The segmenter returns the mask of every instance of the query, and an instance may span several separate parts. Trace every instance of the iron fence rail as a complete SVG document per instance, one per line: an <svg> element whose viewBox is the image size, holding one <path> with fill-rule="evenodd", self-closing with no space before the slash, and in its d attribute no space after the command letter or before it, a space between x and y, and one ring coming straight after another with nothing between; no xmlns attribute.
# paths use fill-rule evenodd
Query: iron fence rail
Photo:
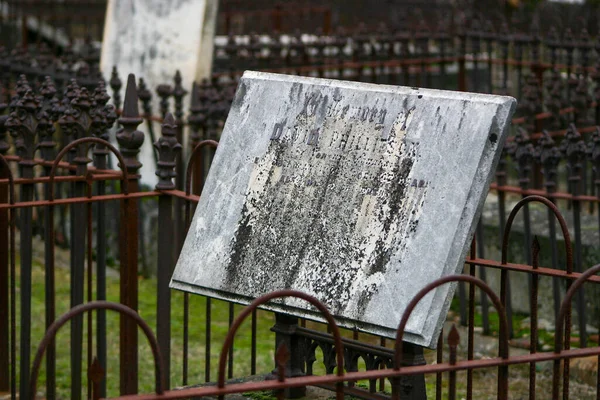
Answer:
<svg viewBox="0 0 600 400"><path fill-rule="evenodd" d="M71 398L81 398L86 376L80 368L84 352L97 358L88 357L88 397L106 395L106 309L137 310L141 199L158 201L157 274L157 315L169 315L173 296L166 285L195 206L234 93L239 67L246 62L279 71L398 84L435 84L436 75L446 88L511 93L520 97L519 116L513 121L517 131L510 139L491 188L497 194L497 216L480 224L464 276L447 278L458 281L462 321L468 331L467 361L456 361L457 331L449 332L449 362L443 362L444 337L440 335L436 364L425 366L403 366L393 361L408 354L399 340L395 354L384 348L367 349L349 341L333 346L334 338L299 326L294 340L324 349L326 367L330 373L338 363L362 353L380 357L360 373L352 362L325 376L288 377L284 375L292 358L307 371L315 354L277 352L275 380L262 383L224 384L234 373L233 340L223 344L218 386L165 392L161 398L220 395L258 390L275 390L308 385L334 385L335 390L379 399L388 379L396 397L408 386L400 377L422 374L435 374L437 399L442 397L442 373L449 373L449 397L456 396L456 371L467 370L467 399L473 396L473 371L489 367L498 368L498 398L505 398L508 366L554 360L553 397L569 397L569 359L600 354L600 349L587 341L586 293L574 290L585 282L598 283L597 267L584 268L582 217L597 217L600 194L598 175L600 149L598 71L591 61L593 45L583 33L576 41L565 32L562 41L504 34L488 35L474 29L449 36L423 31L418 35L338 37L333 44L298 43L280 49L279 58L258 55L277 53L277 46L240 43L221 50L221 56L236 54L211 81L195 84L191 89L189 118L184 113L185 84L178 78L155 93L164 102L157 117L150 113L153 91L129 76L121 97L122 83L116 72L108 83L113 93L113 106L93 59L76 67L76 58L46 59L45 51L4 53L0 63L0 76L4 93L0 129L0 391L33 395L38 358L30 374L32 356L27 346L34 317L31 311L32 244L36 223L44 243L45 310L44 323L49 335L42 347L46 349L46 397L55 398L56 354L51 336L58 325L71 320L72 364ZM502 355L489 360L474 360L474 304L479 293L484 332L490 333L488 302L497 303L484 281L489 269L500 269L500 313L504 327L500 337ZM506 343L513 333L510 274L527 274L530 288L529 307L532 321L530 355L509 357ZM56 222L63 212L71 257L71 315L56 317L55 268ZM553 277L554 311L558 327L554 352L538 352L536 314L541 276ZM126 396L137 392L137 325L123 316L120 331L120 393ZM184 332L181 380L189 385L190 344L205 346L204 379L210 382L213 310L207 298L204 343L189 335L190 298L183 293ZM155 129L161 123L161 137L154 138L159 184L149 192L140 190L138 151L145 137L137 128L143 123ZM120 301L126 308L89 301L105 301L109 223L119 222L118 252L120 263ZM170 346L171 325L157 321L156 346L164 359L157 364L163 378L157 378L157 393L171 388L168 371L176 366ZM532 201L546 206L551 248L539 250L529 208ZM523 256L510 263L507 251L508 236L519 210L523 223ZM242 312L251 318L250 372L257 373L257 314L251 308ZM501 262L485 255L496 243L483 234L484 223L496 224L502 246ZM360 42L364 49L395 48L391 53L353 50L337 61L334 48ZM117 117L121 128L116 135L119 149L107 141ZM558 254L557 223L565 237L566 255ZM580 349L570 349L573 324L578 327ZM229 326L236 327L235 309L231 304L226 311ZM530 398L535 398L536 370L530 369ZM181 148L184 126L190 127L189 146ZM369 389L361 392L352 382L369 379ZM97 308L96 320L83 320L83 313ZM119 159L117 170L110 168L109 152ZM572 296L576 301L576 324L569 306ZM522 198L508 216L509 200ZM550 253L550 262L543 266L538 257ZM174 99L173 115L169 114L169 99ZM83 326L93 327L84 339ZM557 210L570 214L568 223ZM90 276L97 276L95 289Z"/></svg>
<svg viewBox="0 0 600 400"><path fill-rule="evenodd" d="M357 388L345 389L340 386L340 382L352 382L362 379L377 380L382 378L391 379L394 397L400 394L397 386L402 384L396 378L406 375L429 373L438 375L443 372L449 372L450 396L456 391L456 376L455 371L462 370L470 371L470 385L466 392L472 392L472 371L478 368L494 367L499 369L499 387L498 394L499 398L506 398L508 392L506 388L507 376L506 372L509 365L524 363L532 363L548 360L562 360L564 367L562 375L559 370L555 371L555 382L563 381L563 390L568 398L568 360L573 357L588 355L596 355L600 353L597 347L586 349L570 350L571 316L570 308L563 304L569 303L575 293L575 289L587 281L598 282L597 267L588 270L575 272L570 260L573 253L565 221L554 204L545 197L534 196L523 199L512 211L505 226L503 242L503 252L501 262L475 257L475 244L471 255L467 262L469 269L468 275L441 279L423 290L430 290L436 285L446 283L452 280L469 283L469 292L467 300L469 315L467 323L469 331L469 345L468 362L456 362L457 333L452 331L449 338L450 348L450 362L422 367L397 367L401 364L399 357L402 353L402 341L396 341L396 351L391 359L396 361L384 369L374 368L366 372L344 372L344 363L337 367L337 375L329 375L322 377L286 378L259 384L251 383L236 386L224 385L225 373L229 377L233 376L233 363L225 361L223 357L231 353L233 335L224 344L225 351L221 356L219 378L220 384L215 388L190 389L163 394L161 398L182 398L192 395L221 395L240 391L281 389L309 384L316 385L337 384L338 393L344 390L350 390L354 393L361 390ZM121 200L121 221L135 221L135 208L130 205L143 197L158 197L161 204L159 211L161 220L166 223L172 214L172 203L169 199L179 198L186 199L185 218L189 221L192 206L199 197L191 195L193 173L195 170L194 163L201 159L196 156L203 150L216 147L217 143L213 141L204 141L197 146L188 163L186 177L186 192L178 191L173 181L176 158L180 147L176 139L176 128L173 117L168 114L162 125L162 136L156 143L159 161L158 166L159 186L155 192L137 192L130 182L138 177L135 173L139 164L135 157L140 136L134 128L143 121L137 113L137 96L135 92L135 80L130 76L123 112L119 122L125 127L119 132L121 151L119 151L109 143L93 136L101 134L111 126L108 120L104 121L102 117L112 114L112 110L104 101L87 103L85 99L87 90L82 89L74 90L70 105L57 120L59 127L76 135L68 146L64 147L51 163L39 163L50 168L46 177L37 177L15 178L9 164L14 163L31 168L36 164L33 160L33 152L21 146L36 146L34 141L24 142L26 135L34 134L34 128L44 128L43 117L43 104L34 104L36 100L28 90L19 101L15 100L5 126L14 133L22 156L2 157L3 173L8 176L2 182L2 186L8 189L9 201L0 208L9 217L10 223L4 227L9 230L10 243L2 243L10 256L8 292L13 294L10 298L9 323L11 334L16 334L16 322L14 318L16 310L16 270L16 246L14 242L17 210L30 210L41 207L49 209L45 239L47 244L46 275L50 279L47 283L48 291L47 305L51 311L55 298L51 288L54 284L51 279L54 266L52 217L54 208L65 204L82 206L93 203L101 204L105 199ZM537 282L538 276L546 275L567 278L568 282L574 281L561 304L558 323L566 318L568 322L564 326L565 333L557 336L560 341L553 353L537 353L534 341L530 356L508 357L508 348L506 344L510 336L510 319L504 316L504 308L508 303L508 274L509 270L529 273ZM541 202L551 210L558 221L566 237L568 266L565 272L549 268L540 267L537 260L539 253L537 248L532 249L532 263L528 265L511 264L507 262L506 246L509 233L517 211L524 209L530 201ZM472 311L475 305L475 283L492 298L492 302L499 307L503 327L499 339L502 344L500 358L491 360L473 360L474 356L472 349L474 324ZM89 279L93 262L90 256L93 250L90 239L94 232L90 230L93 224L93 217L90 206L78 219L83 229L78 235L74 235L71 247L72 252L84 250L83 257L79 256L77 264L73 266L83 272L83 268L87 268L87 286L73 289L87 291L87 295L74 299L73 303L83 304L85 298L92 300L92 292ZM119 164L123 169L108 174L103 166L84 170L72 168L78 157L82 164L89 150L88 145L94 143L93 151L97 152L100 146L115 153L119 159ZM87 364L96 378L89 383L90 397L103 395L102 369L106 368L106 356L101 353L107 350L98 347L94 350L88 335L87 347L89 356L95 352L98 356L98 362L89 357ZM160 253L159 274L168 274L173 266L175 243L169 230L160 230L159 245L166 253ZM476 266L499 268L502 272L500 301L493 293L489 287L474 277ZM73 304L74 311L61 319L56 319L52 311L47 316L46 322L48 329L48 335L44 342L42 348L52 352L52 334L58 325L63 324L72 317L78 318L82 309L96 307L95 302L88 305ZM92 185L106 181L102 177L113 180L117 179L121 181L122 194L104 195L93 195ZM17 201L14 196L17 188L40 183L48 188L44 200L29 199L22 194ZM55 200L54 183L60 180L64 183L83 185L82 196L73 191L73 197ZM121 394L136 393L137 372L134 364L130 363L130 369L125 373L121 372ZM20 391L23 398L32 393L36 371L31 372L33 380L30 381L22 377L28 375L29 363L20 366L21 378ZM27 332L23 332L23 326L31 323L32 316L27 302L20 301L21 317L20 342L27 341ZM122 254L121 273L137 276L137 260ZM135 230L138 224L124 222L125 229L121 234L121 241L131 247L132 243L131 238L136 238L138 234ZM53 369L52 365L56 360L52 357L46 357L47 384L46 394L49 398L53 398ZM168 331L163 328L158 330L157 347L165 354L170 354ZM121 276L121 284L122 292L127 291L129 297L121 298L122 302L132 309L137 309L125 304L137 290L128 277ZM32 235L31 231L23 228L31 221L20 214L21 238L20 252L23 252L23 242L31 243ZM134 346L137 340L137 332L121 329L121 346ZM80 396L83 383L83 375L81 371L73 376L71 397L76 398ZM159 297L157 312L163 314L169 311L170 301L164 292L166 288L158 286L157 291L164 291ZM15 381L16 340L12 335L10 361L6 364L12 368L11 381ZM234 313L231 306L230 311L231 326L235 328L243 317L257 318L252 308L248 308L239 316L237 321L233 320ZM85 115L94 115L102 122L92 134L91 125L85 125L80 121L88 121L80 116ZM21 279L31 273L31 259L20 257ZM83 174L85 180L72 175L66 175L65 178L55 179L58 170L63 170L68 174ZM337 344L333 347L338 355L333 358L338 365L344 357L339 355L343 345ZM20 298L31 295L31 289L21 283L20 290ZM73 342L82 340L82 330L76 330L72 332ZM120 364L130 362L131 352L123 352ZM31 357L22 345L19 359ZM99 338L106 334L102 328L102 323L98 323L97 334ZM533 312L537 294L537 289L533 289L531 301ZM279 365L286 363L284 353L283 349L278 359ZM207 329L210 333L210 308L207 308ZM73 360L74 365L80 362L81 352L77 352ZM67 164L61 162L62 157L70 155L71 163ZM41 360L41 356L37 356L33 367L37 369ZM78 279L80 285L84 285L85 276L80 274ZM305 335L314 340L316 335L304 330ZM102 274L98 269L107 267L96 262L97 273ZM206 371L210 371L210 356L206 357L207 367ZM321 338L321 344L327 341L331 347L330 338ZM102 290L97 289L96 293L101 302ZM98 224L96 234L100 236L104 232L99 232L102 228ZM165 380L165 388L170 386L164 377L159 379ZM11 387L15 395L17 390L13 383ZM256 363L256 357L254 352L251 362ZM571 197L572 202L579 201L578 197ZM70 149L79 149L75 154L71 153ZM534 332L536 324L532 319L532 328ZM161 363L157 364L164 369L169 368ZM98 94L98 99L103 99L104 95ZM123 141L126 134L130 141ZM79 119L67 119L77 115ZM535 380L535 372L529 378ZM21 81L21 86L26 85L25 81ZM189 337L185 341L187 349ZM438 352L442 350L443 346L439 346ZM281 295L284 293L278 293L271 296ZM91 328L87 334L92 334ZM566 350L560 350L562 345ZM88 126L83 130L81 126ZM265 297L259 301L266 301ZM407 323L405 317L402 322ZM286 368L279 368L281 372ZM346 348L353 347L347 344ZM419 300L417 295L415 302ZM186 314L190 312L188 307ZM257 338L253 337L253 343ZM363 395L369 396L368 392ZM531 390L533 394L534 385Z"/></svg>

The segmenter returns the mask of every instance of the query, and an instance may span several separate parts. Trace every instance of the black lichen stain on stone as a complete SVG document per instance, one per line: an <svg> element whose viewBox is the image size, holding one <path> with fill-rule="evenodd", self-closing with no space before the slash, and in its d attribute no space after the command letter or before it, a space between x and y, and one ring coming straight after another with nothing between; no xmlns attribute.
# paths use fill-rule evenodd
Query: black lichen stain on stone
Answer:
<svg viewBox="0 0 600 400"><path fill-rule="evenodd" d="M303 90L303 85L299 83L296 82L292 84L289 94L288 99L290 104L293 104L299 101Z"/></svg>
<svg viewBox="0 0 600 400"><path fill-rule="evenodd" d="M375 274L385 274L391 257L400 245L396 239L386 243L385 237L401 234L400 243L415 230L408 225L414 218L403 205L409 184L408 180L417 152L413 144L389 160L387 169L383 169L383 152L389 142L383 142L380 149L372 155L380 160L372 168L370 177L364 177L363 157L366 151L355 151L355 145L345 150L336 145L328 148L307 148L300 144L291 144L292 139L284 137L271 141L263 160L271 160L260 173L266 181L248 191L238 228L230 245L232 250L227 268L227 291L255 297L269 291L305 284L319 296L334 314L342 314L351 299L355 301L358 320L364 314L372 297L377 291L377 285L365 281L351 292L358 273L362 273L365 280ZM304 95L304 109L296 118L296 125L305 126L307 114L315 115L327 100L314 95ZM376 209L364 215L358 212L364 200L372 201ZM353 128L352 144L362 142L364 131ZM365 251L362 245L367 240L374 242L374 251ZM357 191L356 187L370 189L366 193L375 195L368 200L365 193ZM371 221L375 223L375 232L370 227ZM367 218L359 225L358 218Z"/></svg>
<svg viewBox="0 0 600 400"><path fill-rule="evenodd" d="M414 162L413 158L404 158L399 165L394 168L394 173L397 177L395 184L390 185L386 198L388 199L388 206L390 210L386 217L380 216L383 221L383 231L382 237L390 235L391 225L401 217L402 207L402 202L405 196L405 192L408 185L407 181ZM370 268L368 275L372 275L376 273L384 273L386 265L388 264L391 254L391 249L386 249L381 236L376 243L376 247L373 256L373 262Z"/></svg>
<svg viewBox="0 0 600 400"><path fill-rule="evenodd" d="M457 130L461 131L460 130L462 127L463 122L466 115L466 113L465 111L468 103L467 100L462 100L462 109L460 112L460 118Z"/></svg>
<svg viewBox="0 0 600 400"><path fill-rule="evenodd" d="M307 252L314 248L316 242L327 240L328 233L319 222L322 217L323 207L327 202L331 183L336 181L340 171L340 166L342 159L340 158L334 165L321 186L322 189L317 192L313 198L314 205L312 210L309 214L311 222L307 225L313 230L304 232L304 239L299 249L298 256L295 263L289 267L289 273L285 282L285 287L291 287L297 277L301 267L306 260ZM320 293L331 293L336 291L334 288L322 287L321 289L326 291ZM336 304L335 309L339 311L340 304ZM327 259L320 260L325 266ZM341 276L336 276L336 281L341 280ZM333 274L339 275L339 271ZM322 286L317 283L316 287Z"/></svg>
<svg viewBox="0 0 600 400"><path fill-rule="evenodd" d="M496 133L492 133L489 137L490 142L493 144L495 144L497 142L498 136Z"/></svg>
<svg viewBox="0 0 600 400"><path fill-rule="evenodd" d="M393 171L396 178L393 184L389 186L386 198L389 209L387 216L383 216L380 210L379 217L383 224L383 231L376 243L373 253L371 254L372 260L367 276L386 272L393 250L385 245L383 238L389 235L393 224L397 224L402 222L406 223L407 216L403 216L402 202L405 198L408 185L409 177L414 161L417 152L413 150L400 163L394 167ZM357 304L357 319L362 318L366 312L367 307L370 302L373 295L379 290L374 284L364 289ZM413 220L408 223L414 224L415 229L409 229L410 234L415 232L418 221Z"/></svg>
<svg viewBox="0 0 600 400"><path fill-rule="evenodd" d="M235 109L240 108L243 103L247 92L247 88L246 83L242 80L239 85L237 90L236 95L232 103L232 109Z"/></svg>
<svg viewBox="0 0 600 400"><path fill-rule="evenodd" d="M356 319L358 319L362 317L366 311L366 309L371 300L372 296L377 292L377 286L373 284L366 288L364 290L361 296L358 301L357 307L359 311L359 318Z"/></svg>
<svg viewBox="0 0 600 400"><path fill-rule="evenodd" d="M226 268L227 280L229 281L233 281L237 279L237 273L236 266L242 265L246 254L247 245L250 243L252 236L252 226L249 224L250 216L246 205L244 204L242 211L242 218L238 225L238 228L235 235L231 249L230 260Z"/></svg>

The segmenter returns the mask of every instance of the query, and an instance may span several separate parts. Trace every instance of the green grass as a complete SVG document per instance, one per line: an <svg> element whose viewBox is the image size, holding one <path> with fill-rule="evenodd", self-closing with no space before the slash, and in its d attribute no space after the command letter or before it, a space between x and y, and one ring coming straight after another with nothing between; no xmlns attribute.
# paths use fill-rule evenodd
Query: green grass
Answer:
<svg viewBox="0 0 600 400"><path fill-rule="evenodd" d="M528 318L528 315L520 313L513 313L512 318L514 338L527 338L531 336L531 329L523 324L524 320ZM554 343L555 337L554 332L544 329L538 329L538 350L541 351L543 346L548 345L554 348ZM491 336L497 336L500 329L499 313L495 312L488 312L488 321ZM481 313L475 311L474 316L474 324L477 328L483 326L483 317ZM458 315L460 311L460 307L458 298L453 298L450 309ZM580 334L576 333L571 334L572 341L571 348L578 348L579 344L578 339ZM588 338L588 347L598 346L598 342L595 341Z"/></svg>
<svg viewBox="0 0 600 400"><path fill-rule="evenodd" d="M200 296L190 296L189 335L189 365L188 384L204 383L205 345L206 299ZM183 332L183 293L172 290L171 343L171 387L182 386ZM41 265L34 265L32 272L32 329L31 342L32 360L45 331L44 271ZM108 311L107 316L107 332L108 362L106 371L108 396L118 395L119 379L119 317L117 313ZM70 397L71 368L70 361L70 331L68 323L58 333L56 339L56 379L58 396L65 399ZM274 321L271 313L259 312L257 335L257 373L268 373L273 367L274 345L274 334L269 330ZM228 319L229 305L225 302L212 300L211 380L216 380L218 362L221 346L229 327ZM250 320L241 326L236 336L234 355L234 378L250 375ZM152 279L139 279L139 313L155 332L156 325L156 281ZM150 348L141 331L139 331L139 392L152 392L154 388L153 359ZM57 268L55 273L56 285L56 312L59 317L70 308L70 275L67 269ZM119 278L108 278L107 287L107 300L119 302ZM84 320L84 347L83 365L84 387L86 382L87 360L87 316ZM38 381L38 392L45 392L45 360ZM242 306L234 306L236 316L239 312ZM95 355L95 343L91 354Z"/></svg>
<svg viewBox="0 0 600 400"><path fill-rule="evenodd" d="M189 335L189 366L188 385L204 383L205 348L206 298L199 296L190 296ZM183 332L183 294L172 290L171 341L171 387L182 386ZM35 263L32 273L33 283L31 352L33 357L45 330L44 315L45 309L44 292L45 288L43 267ZM257 374L264 374L273 370L274 346L274 334L270 330L275 321L271 313L258 311L257 349ZM113 312L107 312L108 332L107 336L108 360L106 375L108 396L118 396L119 380L119 315ZM65 325L57 335L56 379L58 399L70 399L71 376L70 353L71 348L69 326ZM211 380L216 381L218 360L222 344L229 327L229 305L225 302L212 300ZM234 356L234 378L250 375L250 321L246 321L241 327L236 337ZM146 279L139 277L139 313L155 332L156 325L156 279ZM139 393L153 392L154 387L154 366L150 348L140 330L139 335ZM70 275L68 269L58 268L55 273L56 285L56 303L57 317L70 309ZM476 386L487 390L494 387L496 371L491 370L474 371ZM114 277L107 280L107 296L109 301L119 302L119 279ZM527 337L530 333L529 328L520 328L525 315L515 314L513 318L515 337ZM322 351L317 350L313 371L316 376L325 374ZM489 313L490 328L492 335L496 336L499 328L498 313ZM553 332L539 330L540 346L547 343L553 345ZM426 387L429 398L435 396L435 375L427 375ZM86 383L87 352L86 347L86 331L84 327L84 353L82 365L84 390ZM38 382L38 391L43 393L45 389L45 363L42 368ZM359 340L378 345L379 338L361 333ZM460 393L465 391L465 377L460 373L456 388ZM257 392L252 398L269 399L273 393ZM309 322L307 327L325 330L323 325ZM481 326L481 313L475 313L475 326ZM426 350L426 356L432 363L434 351ZM447 393L447 377L442 382L443 392ZM234 306L234 314L238 315L243 306ZM342 329L343 336L350 337L353 332ZM458 312L458 303L453 301L452 311ZM358 370L366 370L361 358ZM367 387L368 382L360 381L357 386ZM517 373L519 368L511 367L511 373ZM393 346L393 341L387 340L387 347ZM522 380L519 372L514 380ZM385 389L391 389L388 382ZM482 395L488 395L486 390Z"/></svg>

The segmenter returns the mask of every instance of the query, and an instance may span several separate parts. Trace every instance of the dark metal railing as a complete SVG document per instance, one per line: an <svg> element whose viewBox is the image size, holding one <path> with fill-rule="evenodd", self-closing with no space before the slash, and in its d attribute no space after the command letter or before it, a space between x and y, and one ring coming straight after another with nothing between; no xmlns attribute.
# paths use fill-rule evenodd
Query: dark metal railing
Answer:
<svg viewBox="0 0 600 400"><path fill-rule="evenodd" d="M457 371L467 371L467 399L473 395L473 372L485 368L497 368L498 398L507 398L508 366L520 364L529 365L530 395L535 396L537 362L554 361L553 389L556 398L560 390L569 398L569 359L600 354L597 344L591 344L587 334L589 293L575 290L585 282L600 283L596 268L587 269L583 256L585 236L582 219L597 219L600 192L598 175L600 135L598 73L591 60L596 44L583 33L575 40L567 31L560 36L550 32L547 39L479 29L428 32L424 25L419 32L354 36L320 36L317 43L293 40L288 44L266 44L251 38L250 45L238 39L217 50L220 71L211 80L191 86L189 115L185 118L185 84L180 78L158 88L145 88L129 75L124 93L116 70L109 84L113 96L112 105L94 61L79 62L73 55L57 58L30 46L29 52L15 51L0 59L0 74L3 91L0 121L0 370L0 389L25 398L33 393L38 359L31 372L32 358L28 345L36 318L31 309L34 235L44 239L45 316L46 398L56 398L56 349L51 337L60 324L71 320L71 398L81 398L85 377L79 366L87 353L89 397L106 396L107 340L106 308L118 307L88 302L106 300L107 251L118 247L120 304L137 311L140 238L139 222L142 199L154 199L158 205L158 237L155 245L157 252L157 346L163 358L158 364L157 393L165 390L164 399L276 389L278 396L294 387L318 384L368 398L381 398L386 385L398 395L398 387L409 387L401 377L423 374L435 376L437 398L441 398L443 374L447 373L449 397L456 396ZM435 365L422 366L416 353L409 367L401 364L412 353L398 340L395 352L386 347L390 340L373 338L382 347L345 339L336 345L333 336L287 321L296 333L286 338L289 348L277 352L275 381L225 384L240 366L233 340L223 343L218 386L171 391L173 371L181 369L181 383L194 385L189 369L191 346L204 346L204 381L211 381L211 345L219 340L213 333L215 318L211 300L206 298L204 338L190 337L190 296L170 292L166 286L218 141L242 68L247 67L283 72L393 84L436 86L440 88L512 94L521 100L517 117L491 189L497 203L489 206L496 214L482 217L464 276L447 278L432 285L458 281L461 322L467 327L467 361L457 361L458 332L453 329L448 337L449 348L444 362L444 338L441 334ZM475 301L480 301L483 332L491 335L488 302L498 303L486 281L493 269L500 271L498 314L502 324L498 358L474 360ZM514 331L511 277L527 275L531 321L530 355L510 356L506 345ZM137 324L123 316L120 331L120 393L126 395L138 392ZM551 277L557 340L552 351L538 351L536 314L540 295L540 278ZM56 316L55 248L59 234L69 238L71 313L61 319ZM158 184L148 192L140 190L138 153L145 135L137 129L142 123L149 127L149 139L155 144ZM183 297L183 351L171 348L170 314L175 296ZM251 318L249 370L257 374L257 313L250 308L242 312ZM542 203L550 248L541 248L535 237L540 225L533 222L533 203ZM508 236L516 221L522 221L521 255L508 257ZM317 348L322 349L326 376L311 376ZM117 118L122 128L115 134L119 149L106 141ZM225 317L229 326L236 327L236 309L230 304ZM160 116L151 115L153 93L161 99ZM115 244L106 239L112 225L120 232ZM563 233L566 252L560 251L556 222ZM578 349L570 349L574 327L579 332ZM185 125L190 127L189 147L182 148ZM97 309L96 320L82 318L87 309ZM358 371L358 356L369 358L364 371ZM484 228L493 225L499 239L489 238ZM116 154L119 168L111 169L109 153ZM290 376L291 365L308 376ZM368 389L363 390L353 383L368 379ZM576 315L571 314L570 301L575 296ZM501 243L497 258L489 253ZM168 100L174 99L172 116Z"/></svg>

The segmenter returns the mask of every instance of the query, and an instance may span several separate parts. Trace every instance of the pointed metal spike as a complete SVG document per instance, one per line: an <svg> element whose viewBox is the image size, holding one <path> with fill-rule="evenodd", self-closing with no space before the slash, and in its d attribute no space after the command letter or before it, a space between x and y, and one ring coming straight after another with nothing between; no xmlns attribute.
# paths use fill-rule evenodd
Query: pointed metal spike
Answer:
<svg viewBox="0 0 600 400"><path fill-rule="evenodd" d="M455 324L453 324L448 335L447 344L452 348L456 348L458 345L460 341L460 336Z"/></svg>
<svg viewBox="0 0 600 400"><path fill-rule="evenodd" d="M88 375L91 381L95 383L100 383L104 377L104 370L100 364L100 361L98 361L98 357L94 356L94 360L92 362L88 371Z"/></svg>
<svg viewBox="0 0 600 400"><path fill-rule="evenodd" d="M165 136L173 136L173 138L176 134L176 131L177 125L174 117L172 113L168 112L170 113L167 113L163 121L162 126L162 135Z"/></svg>
<svg viewBox="0 0 600 400"><path fill-rule="evenodd" d="M197 108L200 104L199 96L199 87L196 81L194 81L192 86L191 97L191 109Z"/></svg>
<svg viewBox="0 0 600 400"><path fill-rule="evenodd" d="M175 120L172 113L168 112L170 113L167 113L164 119L163 124L164 125L173 125L175 124Z"/></svg>
<svg viewBox="0 0 600 400"><path fill-rule="evenodd" d="M129 74L127 82L126 91L124 99L123 108L123 117L131 118L135 118L139 117L138 96L137 92L137 88L134 74Z"/></svg>

